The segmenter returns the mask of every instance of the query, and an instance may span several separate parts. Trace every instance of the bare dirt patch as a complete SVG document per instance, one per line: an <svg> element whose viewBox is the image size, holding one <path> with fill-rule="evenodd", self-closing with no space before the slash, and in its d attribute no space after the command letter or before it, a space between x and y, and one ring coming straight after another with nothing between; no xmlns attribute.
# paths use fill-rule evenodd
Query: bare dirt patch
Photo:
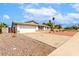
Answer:
<svg viewBox="0 0 79 59"><path fill-rule="evenodd" d="M0 34L0 55L3 56L8 56L6 55L13 56L28 56L26 55L31 56L46 56L47 55L56 49L56 48L44 43L37 40L35 40L29 37L25 36L21 34L16 34L16 37L12 37L12 35L7 33L3 33L5 34Z"/></svg>
<svg viewBox="0 0 79 59"><path fill-rule="evenodd" d="M61 35L68 36L72 36L76 34L78 32L74 31L66 31L60 32L62 31L58 32L51 32L52 34Z"/></svg>

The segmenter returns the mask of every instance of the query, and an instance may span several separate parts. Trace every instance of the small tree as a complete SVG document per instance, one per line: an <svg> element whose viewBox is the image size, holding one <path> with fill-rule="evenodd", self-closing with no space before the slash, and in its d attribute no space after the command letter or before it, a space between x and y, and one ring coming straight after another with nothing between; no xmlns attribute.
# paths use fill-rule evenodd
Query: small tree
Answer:
<svg viewBox="0 0 79 59"><path fill-rule="evenodd" d="M3 23L0 23L0 27L2 28L3 27L7 27L7 24Z"/></svg>
<svg viewBox="0 0 79 59"><path fill-rule="evenodd" d="M43 25L47 25L50 26L52 32L53 28L53 24L50 19L47 23L43 23Z"/></svg>
<svg viewBox="0 0 79 59"><path fill-rule="evenodd" d="M53 24L50 19L48 23L46 24L49 26L50 26L52 32L53 28Z"/></svg>
<svg viewBox="0 0 79 59"><path fill-rule="evenodd" d="M43 25L48 25L45 23L43 23Z"/></svg>
<svg viewBox="0 0 79 59"><path fill-rule="evenodd" d="M77 30L79 28L76 26L70 26L72 27L67 27L64 29L69 30Z"/></svg>
<svg viewBox="0 0 79 59"><path fill-rule="evenodd" d="M55 25L55 28L60 29L63 27L60 25Z"/></svg>

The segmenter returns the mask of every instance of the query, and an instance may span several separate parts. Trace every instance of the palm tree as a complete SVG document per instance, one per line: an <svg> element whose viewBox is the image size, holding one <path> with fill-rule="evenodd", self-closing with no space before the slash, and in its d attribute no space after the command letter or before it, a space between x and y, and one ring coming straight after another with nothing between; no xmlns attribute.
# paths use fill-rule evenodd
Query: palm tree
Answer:
<svg viewBox="0 0 79 59"><path fill-rule="evenodd" d="M55 27L55 23L54 23L55 17L52 18L54 25L52 26Z"/></svg>
<svg viewBox="0 0 79 59"><path fill-rule="evenodd" d="M55 17L52 18L52 19L54 23Z"/></svg>

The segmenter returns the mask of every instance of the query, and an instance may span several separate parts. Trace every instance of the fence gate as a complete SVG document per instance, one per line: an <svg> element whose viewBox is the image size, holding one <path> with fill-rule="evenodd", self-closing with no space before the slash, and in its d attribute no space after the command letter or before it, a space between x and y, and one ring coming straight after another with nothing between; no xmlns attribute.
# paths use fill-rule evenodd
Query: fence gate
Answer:
<svg viewBox="0 0 79 59"><path fill-rule="evenodd" d="M8 30L9 33L16 33L16 28L14 27L9 27Z"/></svg>
<svg viewBox="0 0 79 59"><path fill-rule="evenodd" d="M0 35L2 32L2 28L0 28Z"/></svg>

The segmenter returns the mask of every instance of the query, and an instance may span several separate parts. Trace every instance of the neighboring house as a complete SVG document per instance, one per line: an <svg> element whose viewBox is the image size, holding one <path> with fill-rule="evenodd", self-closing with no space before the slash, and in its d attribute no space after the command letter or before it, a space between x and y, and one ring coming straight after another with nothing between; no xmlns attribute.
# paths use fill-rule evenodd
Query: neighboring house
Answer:
<svg viewBox="0 0 79 59"><path fill-rule="evenodd" d="M46 25L41 25L36 22L32 20L32 21L25 22L21 23L15 22L12 23L12 28L15 28L14 32L15 31L21 33L34 32L42 30L50 30L50 27Z"/></svg>

